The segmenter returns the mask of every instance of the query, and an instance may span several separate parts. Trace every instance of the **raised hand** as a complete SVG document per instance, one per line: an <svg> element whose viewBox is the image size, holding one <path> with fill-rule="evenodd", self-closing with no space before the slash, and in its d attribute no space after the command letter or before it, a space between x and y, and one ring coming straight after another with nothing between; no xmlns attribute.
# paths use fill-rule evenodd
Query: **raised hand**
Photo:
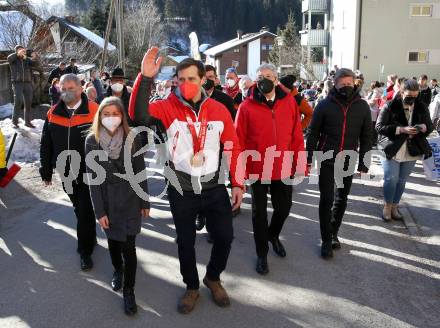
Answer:
<svg viewBox="0 0 440 328"><path fill-rule="evenodd" d="M142 75L146 77L153 78L158 74L162 61L163 57L158 57L159 49L160 48L155 47L151 47L153 48L148 49L142 61L141 70Z"/></svg>

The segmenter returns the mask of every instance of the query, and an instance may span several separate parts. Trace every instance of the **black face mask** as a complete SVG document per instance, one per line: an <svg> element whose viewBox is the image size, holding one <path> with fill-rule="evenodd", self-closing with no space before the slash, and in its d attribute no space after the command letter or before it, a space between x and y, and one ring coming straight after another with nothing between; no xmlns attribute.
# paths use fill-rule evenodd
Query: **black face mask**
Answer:
<svg viewBox="0 0 440 328"><path fill-rule="evenodd" d="M257 84L258 89L264 94L269 94L274 88L274 82L268 79L264 78L264 79L258 81Z"/></svg>
<svg viewBox="0 0 440 328"><path fill-rule="evenodd" d="M203 88L206 90L210 90L214 88L215 84L213 80L209 79L208 78L204 84L203 83Z"/></svg>
<svg viewBox="0 0 440 328"><path fill-rule="evenodd" d="M337 89L337 91L341 97L342 96L345 99L349 99L353 96L354 92L354 87L350 86L344 86L344 87Z"/></svg>
<svg viewBox="0 0 440 328"><path fill-rule="evenodd" d="M403 103L406 105L412 106L415 103L416 97L412 97L408 96L403 99Z"/></svg>

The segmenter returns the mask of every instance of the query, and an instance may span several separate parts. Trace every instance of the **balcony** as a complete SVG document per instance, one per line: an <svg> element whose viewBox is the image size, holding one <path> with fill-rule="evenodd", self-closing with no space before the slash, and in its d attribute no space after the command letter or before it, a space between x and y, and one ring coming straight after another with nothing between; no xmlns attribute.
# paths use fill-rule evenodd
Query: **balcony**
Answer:
<svg viewBox="0 0 440 328"><path fill-rule="evenodd" d="M301 46L320 47L327 47L329 44L329 32L326 30L321 30L309 30L301 31Z"/></svg>
<svg viewBox="0 0 440 328"><path fill-rule="evenodd" d="M329 8L328 7L328 0L303 0L302 3L302 11L303 13L308 11L323 12L327 12Z"/></svg>

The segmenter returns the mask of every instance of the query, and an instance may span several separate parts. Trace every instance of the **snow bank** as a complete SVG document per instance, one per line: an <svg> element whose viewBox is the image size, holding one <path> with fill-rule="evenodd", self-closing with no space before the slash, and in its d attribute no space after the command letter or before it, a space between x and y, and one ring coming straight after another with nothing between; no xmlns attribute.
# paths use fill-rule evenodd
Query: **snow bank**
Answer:
<svg viewBox="0 0 440 328"><path fill-rule="evenodd" d="M3 119L11 116L13 112L13 105L10 103L8 103L8 104L0 106L0 119Z"/></svg>
<svg viewBox="0 0 440 328"><path fill-rule="evenodd" d="M39 162L40 142L42 130L44 124L44 120L36 119L31 122L37 127L35 129L31 129L24 126L24 123L21 119L18 130L13 128L11 119L6 119L4 120L0 120L0 128L6 139L7 148L9 149L9 144L15 132L19 133L18 134L13 150L10 161L16 162L21 166L34 163Z"/></svg>

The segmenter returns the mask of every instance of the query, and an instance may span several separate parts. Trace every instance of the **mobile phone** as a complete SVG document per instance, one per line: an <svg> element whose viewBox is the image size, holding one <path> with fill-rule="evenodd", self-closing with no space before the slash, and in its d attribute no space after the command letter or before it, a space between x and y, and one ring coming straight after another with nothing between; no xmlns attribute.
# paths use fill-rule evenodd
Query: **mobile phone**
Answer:
<svg viewBox="0 0 440 328"><path fill-rule="evenodd" d="M414 128L418 131L416 132L421 132L422 128L421 126L417 125L413 126L413 128Z"/></svg>

